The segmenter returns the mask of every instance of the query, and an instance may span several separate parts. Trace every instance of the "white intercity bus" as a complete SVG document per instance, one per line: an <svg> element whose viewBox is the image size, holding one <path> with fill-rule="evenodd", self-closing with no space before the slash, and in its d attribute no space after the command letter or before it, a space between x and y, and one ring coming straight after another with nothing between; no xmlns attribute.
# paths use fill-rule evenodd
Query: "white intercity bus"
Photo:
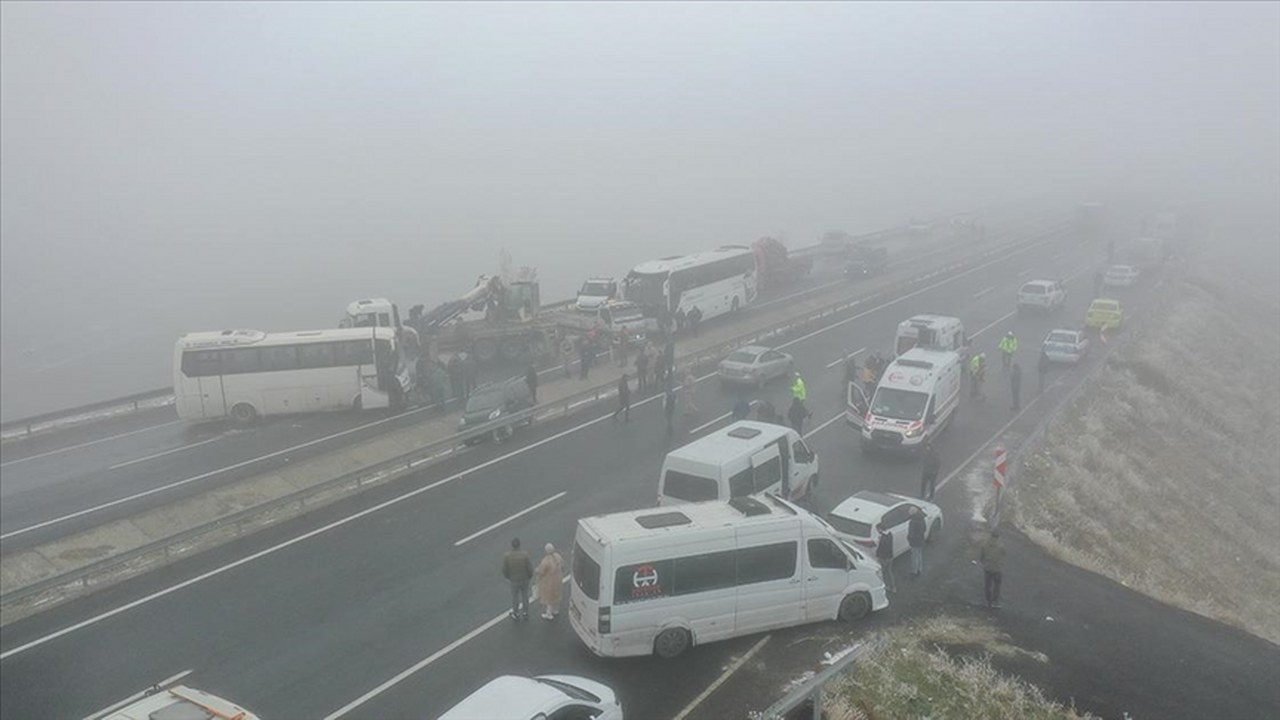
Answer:
<svg viewBox="0 0 1280 720"><path fill-rule="evenodd" d="M675 317L687 316L694 308L698 309L703 320L736 311L753 303L757 294L757 270L754 252L745 246L724 246L715 250L642 263L631 270L623 282L623 297L651 309L666 311Z"/></svg>
<svg viewBox="0 0 1280 720"><path fill-rule="evenodd" d="M401 404L413 388L415 367L412 359L402 355L394 328L371 327L277 333L243 330L188 333L178 338L174 353L174 390L178 414L183 420L197 421L229 418L247 424L260 417L290 413L392 407Z"/></svg>
<svg viewBox="0 0 1280 720"><path fill-rule="evenodd" d="M826 521L783 499L767 493L720 502L715 501L595 516L578 520L573 552L569 610L571 625L580 639L597 655L615 657L653 654L671 658L696 645L794 625L829 620L856 621L888 605L879 563L844 541Z"/></svg>

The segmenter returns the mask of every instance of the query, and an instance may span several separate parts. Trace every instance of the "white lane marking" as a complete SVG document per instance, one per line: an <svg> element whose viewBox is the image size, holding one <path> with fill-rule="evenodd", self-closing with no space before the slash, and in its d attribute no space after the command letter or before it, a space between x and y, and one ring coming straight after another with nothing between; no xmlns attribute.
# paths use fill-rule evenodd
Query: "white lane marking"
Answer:
<svg viewBox="0 0 1280 720"><path fill-rule="evenodd" d="M108 707L98 711L86 717L85 720L99 720L147 695L151 693L151 690L143 690ZM155 684L154 687L159 687L164 688L176 683L194 671L190 669L185 671L178 673Z"/></svg>
<svg viewBox="0 0 1280 720"><path fill-rule="evenodd" d="M772 636L767 634L754 645L740 658L732 664L710 685L675 716L672 720L683 720L692 712L707 698L758 652Z"/></svg>
<svg viewBox="0 0 1280 720"><path fill-rule="evenodd" d="M510 611L504 611L488 621L470 631L465 635L404 670L353 701L326 716L324 720L335 720L342 717L351 711L364 704L420 670L428 666L501 622L510 615ZM562 582L568 583L572 576L568 574Z"/></svg>
<svg viewBox="0 0 1280 720"><path fill-rule="evenodd" d="M950 283L956 280L995 264L1006 260L1013 254L1019 254L1041 246L1052 241L1047 239L1037 243L1024 247L1010 254L997 258L921 288L839 321L835 322L782 344L774 349L782 349L842 326L885 308L892 306L923 293Z"/></svg>
<svg viewBox="0 0 1280 720"><path fill-rule="evenodd" d="M1061 257L1061 253L1055 253L1049 257L1049 260L1052 261L1056 260Z"/></svg>
<svg viewBox="0 0 1280 720"><path fill-rule="evenodd" d="M406 417L428 409L424 407L394 416L351 428L320 438L221 468L160 486L48 520L0 535L0 540L6 539L46 527L155 494L275 457L283 455L342 436Z"/></svg>
<svg viewBox="0 0 1280 720"><path fill-rule="evenodd" d="M834 417L805 433L802 437L805 439L809 438L830 425L840 418L844 417L844 412L841 412Z"/></svg>
<svg viewBox="0 0 1280 720"><path fill-rule="evenodd" d="M607 413L543 439L414 490L365 509L343 518L199 575L33 640L7 651L0 652L0 661L130 610L289 547L405 501L438 487L452 482L590 426L600 423L611 417L611 413ZM794 344L882 308L891 306L901 300L949 282L945 280L918 290L898 300L889 301L877 307L790 341L787 345ZM838 415L806 434L806 438L823 429L842 415ZM661 393L635 403L633 407L663 399ZM957 278L991 264L987 263L952 278ZM715 375L714 371L695 380L699 382ZM388 418L378 422L385 422L396 418ZM1026 248L1037 247L1044 242Z"/></svg>
<svg viewBox="0 0 1280 720"><path fill-rule="evenodd" d="M213 442L222 439L222 435L202 441L172 449L113 465L107 469L113 470L186 450Z"/></svg>
<svg viewBox="0 0 1280 720"><path fill-rule="evenodd" d="M972 298L976 299L979 298L992 291L996 289L996 286L990 286L979 291L973 294Z"/></svg>
<svg viewBox="0 0 1280 720"><path fill-rule="evenodd" d="M975 338L996 325L1012 317L1016 314L1016 310L1003 315L998 318L969 336L969 340Z"/></svg>
<svg viewBox="0 0 1280 720"><path fill-rule="evenodd" d="M854 351L848 355L837 359L826 365L826 368L831 368L844 362L849 358L857 356L866 350L865 347Z"/></svg>
<svg viewBox="0 0 1280 720"><path fill-rule="evenodd" d="M936 490L939 490L963 470L981 453L985 450L1004 433L1043 396L1037 394L1026 403L1021 411L1017 412L1014 417L993 434L989 439L984 442L967 458L950 473L937 485Z"/></svg>
<svg viewBox="0 0 1280 720"><path fill-rule="evenodd" d="M458 547L507 523L550 503L566 495L568 491L562 491L511 515L455 542L453 546Z"/></svg>
<svg viewBox="0 0 1280 720"><path fill-rule="evenodd" d="M42 453L0 463L0 468L6 467L33 460L94 445L116 439L122 438L157 429L182 423L182 419L168 422L94 440Z"/></svg>
<svg viewBox="0 0 1280 720"><path fill-rule="evenodd" d="M1032 268L1027 268L1017 273L1017 277L1021 278L1027 276L1032 272Z"/></svg>

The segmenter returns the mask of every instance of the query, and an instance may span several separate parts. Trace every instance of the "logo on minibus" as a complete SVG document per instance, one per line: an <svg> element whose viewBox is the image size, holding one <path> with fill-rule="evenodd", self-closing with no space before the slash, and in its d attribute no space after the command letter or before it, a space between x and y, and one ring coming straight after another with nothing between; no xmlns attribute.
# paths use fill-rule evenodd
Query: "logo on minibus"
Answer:
<svg viewBox="0 0 1280 720"><path fill-rule="evenodd" d="M656 568L650 565L641 565L633 572L633 586L638 590L643 590L649 588L656 588L658 584L658 574Z"/></svg>

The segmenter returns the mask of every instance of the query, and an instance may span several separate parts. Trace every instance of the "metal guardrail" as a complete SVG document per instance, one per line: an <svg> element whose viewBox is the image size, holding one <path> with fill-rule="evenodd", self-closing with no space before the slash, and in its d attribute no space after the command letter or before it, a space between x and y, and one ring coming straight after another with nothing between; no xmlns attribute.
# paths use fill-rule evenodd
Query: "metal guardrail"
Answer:
<svg viewBox="0 0 1280 720"><path fill-rule="evenodd" d="M0 595L0 607L7 607L41 596L82 595L95 588L115 582L108 575L114 570L127 567L129 574L166 564L198 551L202 536L215 536L224 541L243 536L246 532L337 499L368 485L384 482L438 458L450 455L471 440L484 437L499 429L528 420L541 420L568 415L576 409L616 395L616 380L477 426L404 454L209 522L125 552ZM677 358L679 365L699 367L738 347L786 333L929 280L965 266L978 264L996 254L1041 241L1038 236L1032 240L1020 240L1004 243L966 260L952 263L859 297L843 299L801 316L743 334L712 347ZM1055 229L1037 234L1048 236L1060 231Z"/></svg>
<svg viewBox="0 0 1280 720"><path fill-rule="evenodd" d="M823 720L822 706L824 693L828 684L843 674L855 662L865 657L870 651L879 649L884 644L884 634L878 633L870 639L856 646L823 671L797 686L768 708L758 715L758 720L799 720L803 715L792 714L808 707L812 720Z"/></svg>

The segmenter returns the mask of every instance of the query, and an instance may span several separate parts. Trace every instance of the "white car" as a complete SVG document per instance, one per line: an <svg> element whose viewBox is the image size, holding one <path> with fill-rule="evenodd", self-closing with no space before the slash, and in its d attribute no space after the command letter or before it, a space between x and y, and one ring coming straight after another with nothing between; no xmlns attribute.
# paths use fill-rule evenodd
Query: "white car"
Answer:
<svg viewBox="0 0 1280 720"><path fill-rule="evenodd" d="M1128 287L1132 286L1136 283L1139 276L1139 271L1136 267L1128 265L1113 265L1108 268L1104 276L1104 285L1108 287Z"/></svg>
<svg viewBox="0 0 1280 720"><path fill-rule="evenodd" d="M931 541L942 531L943 517L940 508L933 503L897 494L872 491L859 491L836 506L826 515L826 520L844 539L870 550L873 555L878 542L879 534L876 528L883 521L893 536L894 558L908 551L909 547L907 536L910 507L919 508L924 514L926 525L926 541Z"/></svg>
<svg viewBox="0 0 1280 720"><path fill-rule="evenodd" d="M1051 361L1072 364L1079 362L1087 356L1090 348L1090 340L1086 333L1080 330L1054 329L1048 333L1042 344L1042 349Z"/></svg>
<svg viewBox="0 0 1280 720"><path fill-rule="evenodd" d="M603 684L581 677L566 675L550 675L527 677L504 675L490 681L443 714L438 720L623 720L623 710L613 690Z"/></svg>
<svg viewBox="0 0 1280 720"><path fill-rule="evenodd" d="M1063 283L1055 280L1041 280L1028 281L1019 290L1017 294L1017 311L1022 312L1027 310L1046 311L1056 311L1063 306L1067 292Z"/></svg>
<svg viewBox="0 0 1280 720"><path fill-rule="evenodd" d="M751 345L736 350L718 364L718 374L722 383L747 384L762 387L772 379L787 375L794 368L794 360L789 354L766 347Z"/></svg>
<svg viewBox="0 0 1280 720"><path fill-rule="evenodd" d="M228 701L213 695L181 685L166 686L158 685L116 705L89 716L86 720L162 720L170 718L174 720L211 720L223 718L234 718L238 720L259 720L258 716Z"/></svg>
<svg viewBox="0 0 1280 720"><path fill-rule="evenodd" d="M579 311L593 312L616 298L618 294L617 281L613 278L590 278L584 283L577 296L575 306Z"/></svg>

